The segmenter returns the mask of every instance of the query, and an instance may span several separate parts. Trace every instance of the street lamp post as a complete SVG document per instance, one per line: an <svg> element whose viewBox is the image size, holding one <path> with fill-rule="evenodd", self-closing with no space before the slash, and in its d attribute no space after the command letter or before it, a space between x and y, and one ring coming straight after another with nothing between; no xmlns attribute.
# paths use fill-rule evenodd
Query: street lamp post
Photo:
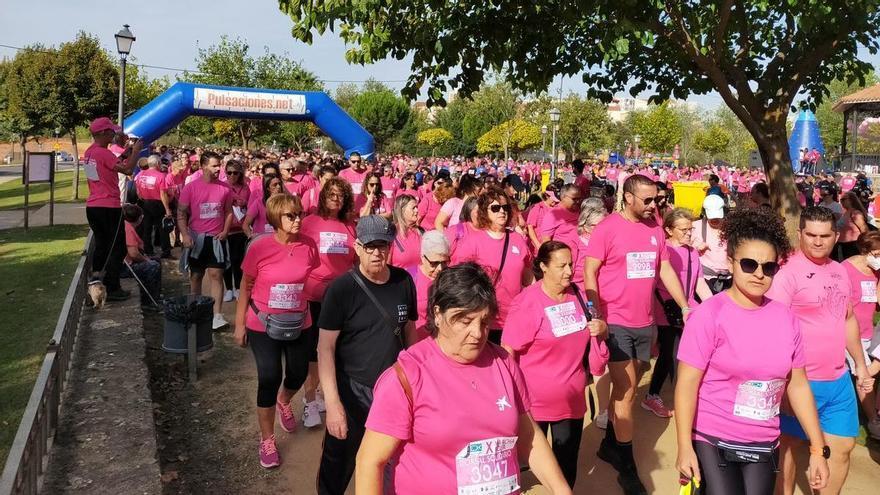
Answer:
<svg viewBox="0 0 880 495"><path fill-rule="evenodd" d="M115 34L117 49L120 56L121 69L120 78L118 108L118 125L123 127L124 109L125 81L127 57L130 53L132 45L136 38L133 35L129 29L129 25L125 24L121 30Z"/></svg>
<svg viewBox="0 0 880 495"><path fill-rule="evenodd" d="M550 121L553 123L552 135L551 182L556 179L557 152L556 147L557 134L559 127L558 121L559 122L561 113L558 108L554 107L549 112Z"/></svg>
<svg viewBox="0 0 880 495"><path fill-rule="evenodd" d="M546 155L546 136L548 132L548 128L546 124L545 124L541 126L542 142L542 153Z"/></svg>
<svg viewBox="0 0 880 495"><path fill-rule="evenodd" d="M635 150L635 158L637 162L640 157L640 150L639 145L641 138L638 134L634 136Z"/></svg>

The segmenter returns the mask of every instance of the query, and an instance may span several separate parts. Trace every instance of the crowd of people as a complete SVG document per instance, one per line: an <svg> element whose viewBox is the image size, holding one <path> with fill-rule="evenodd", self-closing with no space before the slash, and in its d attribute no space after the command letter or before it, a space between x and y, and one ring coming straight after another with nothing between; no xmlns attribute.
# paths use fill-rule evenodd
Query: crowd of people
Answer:
<svg viewBox="0 0 880 495"><path fill-rule="evenodd" d="M325 153L154 148L142 154L143 142L128 140L108 118L92 122L93 143L84 159L90 190L86 213L97 242L93 269L107 287L109 301L128 298L118 283L124 266L148 281L143 290L159 299L161 260L177 246L194 295L206 287L214 302L214 329L228 327L222 304L235 301L234 340L254 353L257 382L258 459L265 469L281 465L274 425L292 434L300 425L292 398L303 388L302 425L326 428L316 486L320 494L343 494L353 478L358 493L430 493L503 494L520 492L520 469L529 469L552 494L571 493L582 458L581 441L586 417L606 432L596 455L615 469L624 494L646 493L632 445L641 439L633 411L637 404L661 420L675 419L682 484L701 484L708 495L792 493L798 476L794 454L809 451L808 484L822 493L840 493L861 421L876 439L880 433L874 382L880 367L880 336L873 326L880 272L880 234L873 225L872 190L865 176L810 175L796 180L802 209L797 246L791 246L782 220L772 209L763 172L719 166L673 168L575 161L559 165L558 177L550 177L545 163L512 160L385 157L370 161L354 151L345 159ZM673 182L707 181L701 215L675 205ZM674 377L674 405L663 401L661 390ZM646 396L638 397L642 375L652 373Z"/></svg>

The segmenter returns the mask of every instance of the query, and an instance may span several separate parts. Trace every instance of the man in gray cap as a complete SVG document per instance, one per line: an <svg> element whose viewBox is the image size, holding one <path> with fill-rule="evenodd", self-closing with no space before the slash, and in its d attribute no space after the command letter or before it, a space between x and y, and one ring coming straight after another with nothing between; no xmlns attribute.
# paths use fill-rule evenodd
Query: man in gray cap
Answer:
<svg viewBox="0 0 880 495"><path fill-rule="evenodd" d="M396 234L394 225L379 214L360 218L356 230L357 238L355 248L359 264L331 282L325 294L319 319L318 368L326 405L326 431L318 478L318 492L322 495L343 495L354 472L356 455L365 431L365 423L373 398L372 391L378 377L396 361L398 353L415 337L414 322L417 318L415 285L406 270L388 265L389 251Z"/></svg>

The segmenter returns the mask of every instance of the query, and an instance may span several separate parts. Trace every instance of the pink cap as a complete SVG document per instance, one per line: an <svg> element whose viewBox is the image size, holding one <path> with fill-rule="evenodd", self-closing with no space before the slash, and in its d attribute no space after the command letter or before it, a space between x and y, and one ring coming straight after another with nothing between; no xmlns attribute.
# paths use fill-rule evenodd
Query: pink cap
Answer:
<svg viewBox="0 0 880 495"><path fill-rule="evenodd" d="M89 129L90 133L94 134L108 130L112 130L117 133L121 132L122 128L114 123L110 118L106 117L99 117L91 122Z"/></svg>

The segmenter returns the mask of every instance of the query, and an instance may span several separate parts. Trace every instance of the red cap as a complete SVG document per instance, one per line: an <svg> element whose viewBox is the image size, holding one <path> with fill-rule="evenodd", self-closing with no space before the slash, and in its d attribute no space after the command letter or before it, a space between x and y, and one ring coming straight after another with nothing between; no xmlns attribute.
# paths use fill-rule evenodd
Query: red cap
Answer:
<svg viewBox="0 0 880 495"><path fill-rule="evenodd" d="M90 133L95 134L104 131L108 130L112 130L117 133L122 131L122 128L114 123L110 118L106 117L99 117L91 122L89 129Z"/></svg>

